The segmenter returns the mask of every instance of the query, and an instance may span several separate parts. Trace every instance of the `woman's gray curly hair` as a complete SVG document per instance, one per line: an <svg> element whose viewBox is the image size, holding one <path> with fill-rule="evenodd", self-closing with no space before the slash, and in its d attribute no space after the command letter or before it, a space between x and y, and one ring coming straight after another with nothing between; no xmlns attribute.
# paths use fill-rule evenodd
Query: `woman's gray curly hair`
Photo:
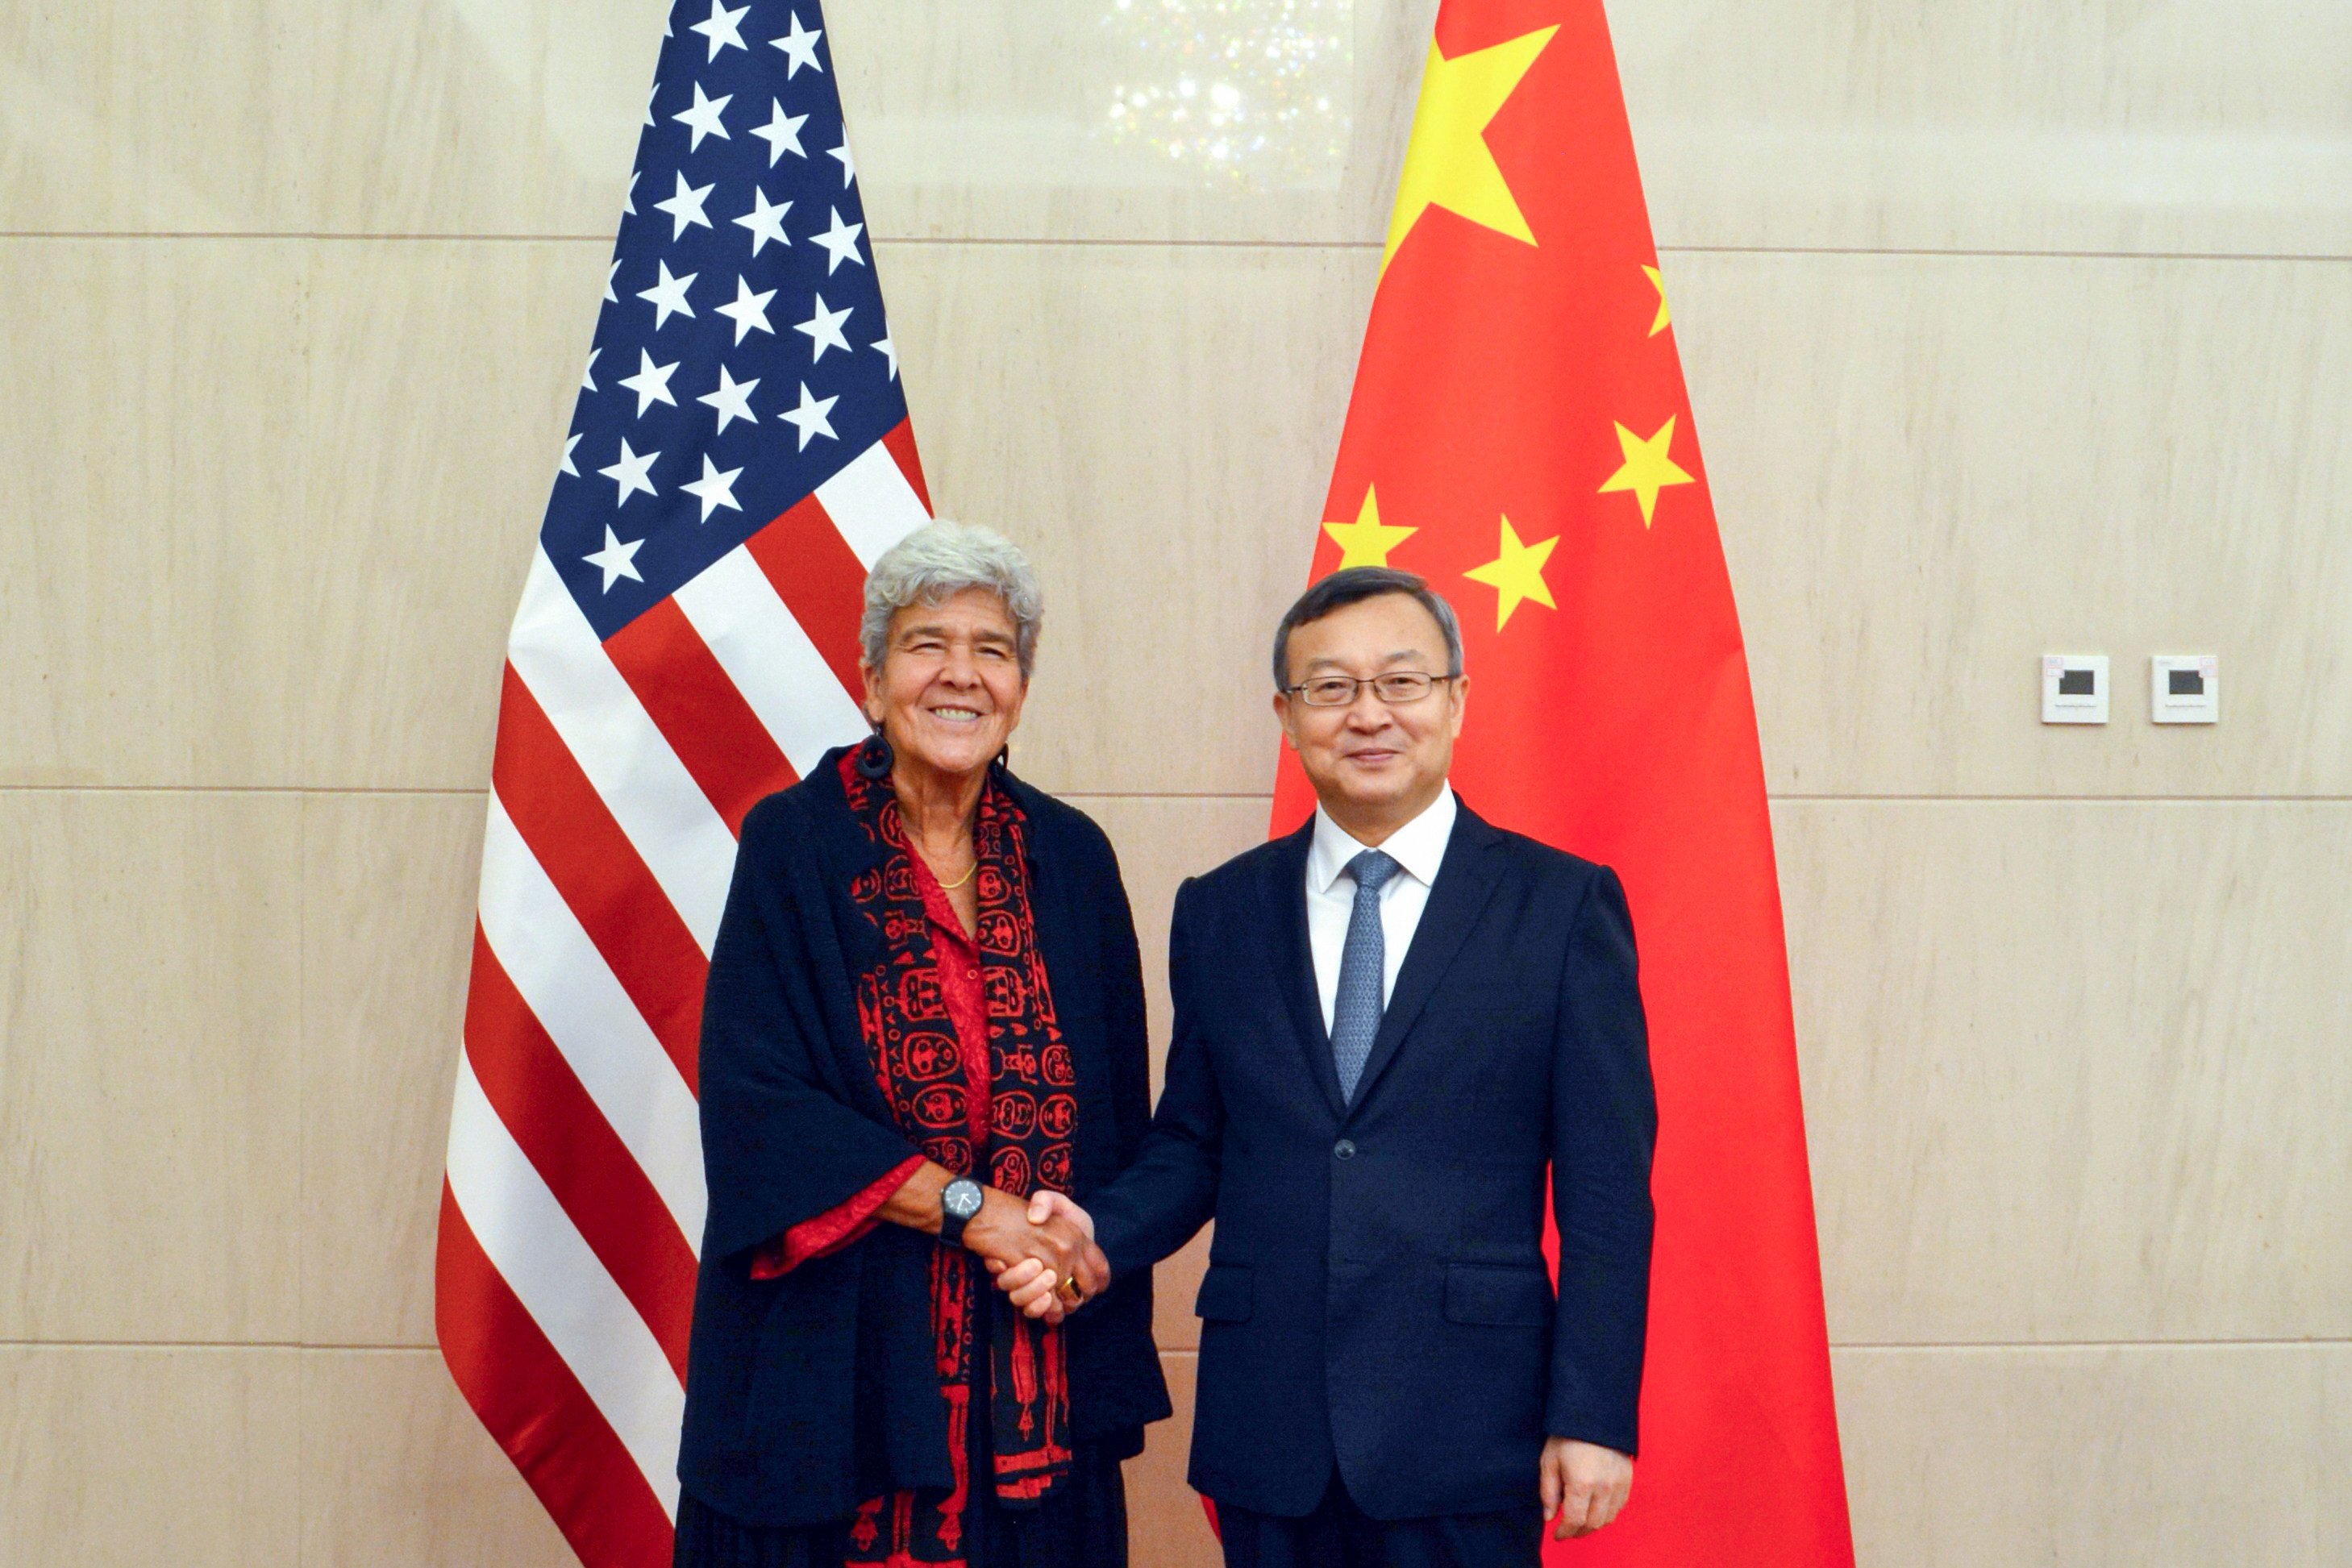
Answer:
<svg viewBox="0 0 2352 1568"><path fill-rule="evenodd" d="M875 563L866 581L860 632L862 657L869 667L879 670L886 655L891 620L898 612L919 602L935 606L961 591L976 588L992 591L1003 599L1016 626L1018 664L1024 682L1033 672L1044 610L1042 590L1034 568L1019 547L990 528L940 519L920 527L886 551Z"/></svg>

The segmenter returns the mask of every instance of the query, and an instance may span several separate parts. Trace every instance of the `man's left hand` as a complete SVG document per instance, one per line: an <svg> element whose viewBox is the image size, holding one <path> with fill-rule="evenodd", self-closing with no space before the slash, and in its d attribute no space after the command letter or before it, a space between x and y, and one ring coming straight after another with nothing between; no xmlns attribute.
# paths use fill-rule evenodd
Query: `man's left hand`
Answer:
<svg viewBox="0 0 2352 1568"><path fill-rule="evenodd" d="M1557 1436L1547 1439L1539 1462L1539 1487L1545 1519L1552 1523L1552 1539L1561 1540L1588 1535L1612 1522L1629 1499L1633 1463L1628 1456L1605 1447Z"/></svg>

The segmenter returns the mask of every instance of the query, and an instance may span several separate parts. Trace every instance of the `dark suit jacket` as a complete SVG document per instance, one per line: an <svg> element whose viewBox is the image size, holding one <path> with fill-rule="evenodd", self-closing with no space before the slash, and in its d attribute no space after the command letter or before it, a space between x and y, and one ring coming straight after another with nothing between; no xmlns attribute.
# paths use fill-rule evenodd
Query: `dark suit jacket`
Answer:
<svg viewBox="0 0 2352 1568"><path fill-rule="evenodd" d="M949 1486L949 1433L935 1368L927 1282L933 1238L887 1223L841 1251L767 1281L751 1279L749 1265L756 1247L860 1192L918 1152L894 1125L856 1020L854 977L881 959L880 937L848 897L853 876L879 865L877 853L849 811L833 752L801 784L765 800L749 814L708 980L700 1047L700 1116L709 1200L692 1324L679 1473L686 1490L743 1522L783 1526L845 1519L861 1500L908 1486ZM1007 776L1007 787L1028 818L1033 910L1059 1029L1073 1055L1078 1108L1075 1192L1082 1205L1130 1162L1147 1129L1149 1073L1139 957L1127 899L1108 840L1086 815ZM1073 1436L1122 1457L1140 1449L1140 1427L1171 1409L1150 1336L1150 1279L1138 1268L1067 1324Z"/></svg>
<svg viewBox="0 0 2352 1568"><path fill-rule="evenodd" d="M1214 1243L1196 1304L1202 1326L1191 1483L1208 1496L1263 1513L1300 1517L1316 1508L1337 1465L1353 1500L1374 1518L1395 1520L1525 1506L1547 1432L1634 1451L1652 1227L1648 1182L1655 1115L1630 914L1613 873L1487 824L1463 808L1352 1103L1342 1102L1310 965L1304 885L1312 824L1185 883L1176 902L1170 958L1176 1019L1163 1095L1136 1164L1091 1206L1116 1277L1163 1259L1215 1218ZM1557 1298L1541 1253L1548 1166L1562 1245Z"/></svg>

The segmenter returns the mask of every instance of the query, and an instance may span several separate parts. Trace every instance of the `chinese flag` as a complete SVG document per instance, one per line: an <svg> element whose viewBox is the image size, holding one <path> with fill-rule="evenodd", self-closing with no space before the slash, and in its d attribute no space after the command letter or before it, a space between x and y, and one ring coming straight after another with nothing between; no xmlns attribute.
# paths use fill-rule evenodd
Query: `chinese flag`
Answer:
<svg viewBox="0 0 2352 1568"><path fill-rule="evenodd" d="M1589 1540L1548 1548L1563 1563L1850 1565L1852 1547L1834 1418L1779 899L1748 667L1665 301L1601 0L1446 0L1440 10L1313 570L1380 563L1423 574L1461 612L1471 685L1452 779L1487 820L1617 869L1627 887L1639 944L1661 1122L1654 1185L1657 1222L1641 1440L1631 1504L1616 1523ZM1274 810L1277 831L1302 821L1312 794L1286 755Z"/></svg>

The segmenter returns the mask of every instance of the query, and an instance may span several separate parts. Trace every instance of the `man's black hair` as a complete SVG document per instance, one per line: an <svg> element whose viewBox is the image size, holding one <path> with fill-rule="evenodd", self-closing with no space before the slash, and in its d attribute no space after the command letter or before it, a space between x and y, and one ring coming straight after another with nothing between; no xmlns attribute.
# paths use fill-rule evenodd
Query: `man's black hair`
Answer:
<svg viewBox="0 0 2352 1568"><path fill-rule="evenodd" d="M1436 621L1444 635L1449 669L1432 674L1459 675L1463 669L1463 645L1458 622L1450 604L1418 575L1384 567L1361 566L1341 570L1313 583L1293 604L1280 621L1273 642L1272 668L1277 691L1286 691L1291 684L1286 660L1290 633L1298 626L1318 621L1345 607L1386 594L1402 594L1414 600Z"/></svg>

